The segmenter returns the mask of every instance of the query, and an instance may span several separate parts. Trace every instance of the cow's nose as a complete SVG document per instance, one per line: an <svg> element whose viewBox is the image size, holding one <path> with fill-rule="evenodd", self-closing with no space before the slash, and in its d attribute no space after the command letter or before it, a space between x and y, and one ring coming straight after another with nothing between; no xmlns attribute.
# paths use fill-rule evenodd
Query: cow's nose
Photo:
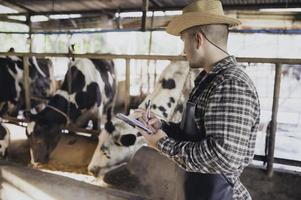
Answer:
<svg viewBox="0 0 301 200"><path fill-rule="evenodd" d="M92 168L88 171L91 173L96 177L97 177L100 170L100 167L97 166Z"/></svg>

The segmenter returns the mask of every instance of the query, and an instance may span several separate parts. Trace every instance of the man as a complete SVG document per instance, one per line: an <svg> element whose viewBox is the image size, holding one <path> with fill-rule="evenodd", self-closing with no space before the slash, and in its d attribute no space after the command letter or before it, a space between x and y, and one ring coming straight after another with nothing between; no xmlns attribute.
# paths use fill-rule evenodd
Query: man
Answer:
<svg viewBox="0 0 301 200"><path fill-rule="evenodd" d="M195 87L190 94L181 123L177 124L161 122L153 114L147 119L145 110L136 110L140 120L152 130L153 134L142 133L150 146L155 148L165 156L171 159L187 172L185 186L185 197L190 200L195 199L201 200L206 199L214 200L237 199L251 199L250 195L238 178L245 167L250 164L253 158L260 113L260 107L257 92L251 80L239 67L234 57L228 55L227 50L228 27L237 25L241 22L236 19L225 17L221 2L216 0L198 0L185 7L182 15L171 20L167 27L167 32L173 35L180 36L184 43L184 51L191 68L204 68L195 81Z"/></svg>

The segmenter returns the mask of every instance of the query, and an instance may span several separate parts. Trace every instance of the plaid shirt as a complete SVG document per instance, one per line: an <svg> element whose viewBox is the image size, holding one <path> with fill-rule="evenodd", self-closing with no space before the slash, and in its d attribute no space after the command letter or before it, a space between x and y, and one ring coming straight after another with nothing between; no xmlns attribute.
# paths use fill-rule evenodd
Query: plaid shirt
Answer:
<svg viewBox="0 0 301 200"><path fill-rule="evenodd" d="M253 158L260 115L260 108L258 96L256 89L248 75L239 68L235 58L231 55L215 64L209 73L202 71L195 80L195 87L192 93L211 74L221 72L222 69L226 71L217 75L202 92L197 92L192 94L196 102L195 118L197 126L201 126L201 121L203 121L206 135L206 139L199 142L182 141L178 141L170 137L166 137L159 140L157 147L162 154L170 158L185 170L190 172L211 173L223 173L234 186L234 193L233 198L236 200L247 199L251 199L250 195L239 179L239 177L245 167L250 164ZM178 124L172 124L177 126L173 131L179 131Z"/></svg>

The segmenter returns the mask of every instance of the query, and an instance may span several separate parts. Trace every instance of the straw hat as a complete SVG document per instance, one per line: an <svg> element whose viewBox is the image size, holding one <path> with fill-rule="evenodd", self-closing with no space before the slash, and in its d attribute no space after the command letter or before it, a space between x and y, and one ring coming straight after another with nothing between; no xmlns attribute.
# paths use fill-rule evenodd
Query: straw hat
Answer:
<svg viewBox="0 0 301 200"><path fill-rule="evenodd" d="M198 0L186 6L183 10L183 14L172 19L168 24L165 30L170 34L177 36L179 36L182 31L191 27L199 25L216 24L226 24L230 26L235 26L241 23L238 19L228 17L224 15L222 4L219 0Z"/></svg>

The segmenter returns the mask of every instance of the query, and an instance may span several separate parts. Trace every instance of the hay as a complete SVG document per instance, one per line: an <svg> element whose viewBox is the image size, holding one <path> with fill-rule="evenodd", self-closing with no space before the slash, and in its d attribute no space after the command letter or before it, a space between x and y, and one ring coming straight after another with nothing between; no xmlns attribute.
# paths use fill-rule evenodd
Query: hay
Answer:
<svg viewBox="0 0 301 200"><path fill-rule="evenodd" d="M48 163L42 165L38 165L37 168L42 169L46 169L58 171L73 172L83 174L87 174L87 168L95 150L97 142L89 138L83 136L67 134L62 136L57 146L51 154Z"/></svg>

